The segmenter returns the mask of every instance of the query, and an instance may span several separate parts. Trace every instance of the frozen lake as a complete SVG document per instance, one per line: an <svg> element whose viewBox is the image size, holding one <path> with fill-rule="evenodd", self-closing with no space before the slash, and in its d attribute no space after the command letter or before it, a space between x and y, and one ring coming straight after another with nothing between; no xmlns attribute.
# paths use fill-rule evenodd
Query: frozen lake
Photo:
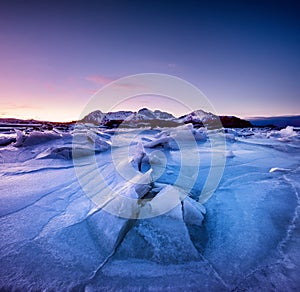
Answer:
<svg viewBox="0 0 300 292"><path fill-rule="evenodd" d="M64 291L68 290L91 291L140 291L149 290L162 291L180 289L184 291L233 291L258 290L295 291L300 289L300 217L300 132L290 126L282 130L256 129L227 129L225 133L221 131L211 131L184 126L170 129L147 129L114 131L96 128L87 129L83 127L64 132L56 130L43 132L33 131L26 134L18 130L1 134L0 159L0 228L1 232L0 249L0 290Z"/></svg>

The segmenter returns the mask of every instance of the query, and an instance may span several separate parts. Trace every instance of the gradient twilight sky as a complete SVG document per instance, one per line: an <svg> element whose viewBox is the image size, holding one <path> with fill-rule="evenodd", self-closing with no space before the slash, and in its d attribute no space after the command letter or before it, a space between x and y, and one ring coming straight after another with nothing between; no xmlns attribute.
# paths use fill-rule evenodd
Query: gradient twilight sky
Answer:
<svg viewBox="0 0 300 292"><path fill-rule="evenodd" d="M170 74L184 79L198 87L208 98L214 106L218 114L236 115L242 117L300 114L300 1L294 1L150 1L29 1L1 0L0 8L0 117L30 118L61 121L76 120L93 93L112 80L128 75L149 72ZM168 110L168 106L154 98L151 105L151 96L146 103L145 98L128 105L126 109L136 110L145 106ZM174 109L173 113L177 115L184 113Z"/></svg>

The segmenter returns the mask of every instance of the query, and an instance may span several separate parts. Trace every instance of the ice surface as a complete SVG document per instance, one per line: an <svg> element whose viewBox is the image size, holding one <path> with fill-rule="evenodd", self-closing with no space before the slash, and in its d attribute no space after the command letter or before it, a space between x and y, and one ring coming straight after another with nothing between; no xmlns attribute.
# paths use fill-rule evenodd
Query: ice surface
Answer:
<svg viewBox="0 0 300 292"><path fill-rule="evenodd" d="M282 130L258 129L226 129L226 149L222 153L219 147L211 149L214 136L225 135L216 130L194 129L190 124L175 129L137 130L122 129L118 132L94 128L79 127L69 133L32 131L28 133L17 131L12 138L16 138L16 143L0 147L0 219L1 241L0 289L6 291L16 290L25 291L100 291L142 291L146 290L163 291L249 291L296 291L300 289L300 216L300 135L297 129L289 127ZM197 201L208 177L213 153L224 159L226 166L221 182L211 198L203 205ZM74 144L79 152L89 151L88 155L78 155L76 160L71 159ZM120 217L113 215L109 211L126 216ZM194 183L193 188L188 190L189 183ZM157 216L146 218L150 214Z"/></svg>

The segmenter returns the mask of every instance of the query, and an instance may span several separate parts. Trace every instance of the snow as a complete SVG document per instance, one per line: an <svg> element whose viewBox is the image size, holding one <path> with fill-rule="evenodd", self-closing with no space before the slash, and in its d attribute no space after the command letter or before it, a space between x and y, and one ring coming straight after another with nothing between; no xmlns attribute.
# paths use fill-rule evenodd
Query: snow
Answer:
<svg viewBox="0 0 300 292"><path fill-rule="evenodd" d="M94 111L90 113L82 119L87 123L93 123L98 124L102 123L104 118L105 118L105 114L100 111L101 110L98 110Z"/></svg>
<svg viewBox="0 0 300 292"><path fill-rule="evenodd" d="M272 168L268 171L271 173L277 171L284 171L282 172L286 171L290 171L291 169L282 168L274 167L275 168Z"/></svg>
<svg viewBox="0 0 300 292"><path fill-rule="evenodd" d="M130 111L119 111L117 112L110 112L106 114L105 115L104 119L105 121L118 120L125 120L129 118L129 119L131 118L133 113Z"/></svg>
<svg viewBox="0 0 300 292"><path fill-rule="evenodd" d="M59 131L17 131L12 135L5 134L2 139L16 139L15 143L5 144L0 148L0 253L0 290L65 291L71 290L88 291L110 290L115 291L141 291L146 290L167 291L227 291L256 290L297 291L300 287L300 216L300 132L291 126L278 131L265 128L239 129L228 129L225 134L218 130L195 129L190 123L177 128L137 130L133 129L107 130L80 124L66 134ZM214 169L222 169L222 162L226 163L222 179L211 197L202 205L198 200L210 174L213 155L218 155ZM216 137L226 138L226 149L220 148Z"/></svg>
<svg viewBox="0 0 300 292"><path fill-rule="evenodd" d="M180 118L180 120L186 123L192 123L190 122L199 123L204 123L204 124L208 122L213 121L218 119L219 118L211 113L208 113L202 110L196 110Z"/></svg>
<svg viewBox="0 0 300 292"><path fill-rule="evenodd" d="M154 114L157 119L169 120L169 119L171 120L175 118L172 114L158 110L156 110L155 109Z"/></svg>
<svg viewBox="0 0 300 292"><path fill-rule="evenodd" d="M144 109L140 109L138 112L126 111L122 111L103 113L101 111L97 110L90 113L83 118L83 122L90 123L98 125L104 122L108 122L114 120L123 120L121 121L129 120L138 121L158 119L163 120L171 120L175 119L175 117L169 113L158 110L152 111L146 108L142 108Z"/></svg>

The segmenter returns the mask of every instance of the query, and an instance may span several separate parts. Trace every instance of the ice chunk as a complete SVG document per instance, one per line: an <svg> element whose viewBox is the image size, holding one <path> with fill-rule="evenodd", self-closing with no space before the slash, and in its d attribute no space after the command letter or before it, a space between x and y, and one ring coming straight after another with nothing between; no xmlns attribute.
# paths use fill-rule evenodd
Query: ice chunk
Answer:
<svg viewBox="0 0 300 292"><path fill-rule="evenodd" d="M274 167L276 168L272 168L268 171L271 173L277 171L282 171L282 172L286 171L290 171L292 169L282 168Z"/></svg>
<svg viewBox="0 0 300 292"><path fill-rule="evenodd" d="M110 149L111 145L110 143L102 139L98 138L95 141L95 151L98 152L102 152L107 150Z"/></svg>
<svg viewBox="0 0 300 292"><path fill-rule="evenodd" d="M12 137L0 137L0 146L6 146L14 142L16 142L16 138Z"/></svg>
<svg viewBox="0 0 300 292"><path fill-rule="evenodd" d="M146 259L155 262L166 264L188 262L194 260L201 259L191 240L186 226L183 221L181 204L178 205L169 212L163 215L149 219L139 220L137 225L128 232L117 254L117 258L131 257L134 258Z"/></svg>
<svg viewBox="0 0 300 292"><path fill-rule="evenodd" d="M169 144L171 139L172 138L168 136L164 134L165 135L163 135L159 138L155 139L150 142L144 144L144 147L149 148L153 148L159 146L167 147Z"/></svg>
<svg viewBox="0 0 300 292"><path fill-rule="evenodd" d="M73 135L73 144L76 148L78 146L76 145L83 146L84 146L99 152L108 150L110 147L110 142L99 136L95 133L91 131L86 131L82 132L78 130L76 130Z"/></svg>
<svg viewBox="0 0 300 292"><path fill-rule="evenodd" d="M60 147L53 147L38 155L37 158L46 159L50 158L55 159L64 159L69 160L73 158L75 156L76 158L93 155L95 154L95 151L87 147L76 147L75 151L71 146L70 146L64 146Z"/></svg>
<svg viewBox="0 0 300 292"><path fill-rule="evenodd" d="M167 187L162 188L162 190L151 200L144 205L141 209L140 214L140 218L146 218L160 215L166 213L174 208L179 205L181 205L181 201L188 195L184 191L184 190L177 187L170 185L165 186Z"/></svg>
<svg viewBox="0 0 300 292"><path fill-rule="evenodd" d="M124 196L132 198L142 198L146 193L148 189L149 191L149 184L152 183L152 169L150 169L145 173L137 173L135 177L133 177L130 181L122 182L115 187L115 191L122 194L122 196ZM131 194L132 190L136 190L137 196L132 196Z"/></svg>
<svg viewBox="0 0 300 292"><path fill-rule="evenodd" d="M284 141L297 136L297 132L295 130L294 132L294 127L290 126L287 126L286 128L279 130L281 131L274 130L266 133L266 137L269 138L277 138Z"/></svg>
<svg viewBox="0 0 300 292"><path fill-rule="evenodd" d="M97 153L105 151L109 149L111 145L107 141L97 138L94 140L89 140L88 136L83 135L84 139L80 139L72 142L74 144L69 146L68 142L66 146L56 146L49 148L43 152L38 155L37 158L44 158L61 159L65 159L69 160L73 158L77 158L87 156L95 155ZM67 141L71 137L66 136Z"/></svg>
<svg viewBox="0 0 300 292"><path fill-rule="evenodd" d="M203 214L207 213L206 212L205 207L201 204L197 202L188 196L183 200L183 217L186 224L195 225L201 226L204 218Z"/></svg>
<svg viewBox="0 0 300 292"><path fill-rule="evenodd" d="M140 141L136 146L134 154L132 159L131 162L133 166L136 169L140 171L141 171L142 163L143 160L146 156L146 154L142 143Z"/></svg>
<svg viewBox="0 0 300 292"><path fill-rule="evenodd" d="M225 138L230 141L235 141L236 139L234 134L230 133L225 133Z"/></svg>
<svg viewBox="0 0 300 292"><path fill-rule="evenodd" d="M94 236L96 240L102 255L108 257L113 251L126 232L128 231L129 225L130 222L126 219L115 216L108 213L102 210L101 210L88 217L87 222L90 232Z"/></svg>
<svg viewBox="0 0 300 292"><path fill-rule="evenodd" d="M22 146L25 140L25 134L21 131L17 129L15 131L17 135L16 139L16 143L15 141L14 146L19 147L17 146Z"/></svg>
<svg viewBox="0 0 300 292"><path fill-rule="evenodd" d="M32 132L28 135L23 132L19 130L15 130L17 134L16 142L14 144L15 147L26 146L30 146L39 144L47 142L55 139L59 139L63 136L54 132L44 132L34 131Z"/></svg>
<svg viewBox="0 0 300 292"><path fill-rule="evenodd" d="M279 132L282 138L289 138L297 135L297 133L295 132L293 127L292 126L288 126L285 128L280 130Z"/></svg>
<svg viewBox="0 0 300 292"><path fill-rule="evenodd" d="M207 134L203 131L200 129L196 130L196 128L193 132L193 134L195 138L196 141L206 141L207 139Z"/></svg>
<svg viewBox="0 0 300 292"><path fill-rule="evenodd" d="M108 185L103 188L96 194L92 198L92 200L96 205L95 209L90 212L93 213L101 208L110 213L125 218L131 218L135 219L138 218L140 210L140 205L139 201L145 194L149 192L151 188L150 184L152 180L151 174L152 170L151 168L146 174L139 173L130 181L125 182L123 181L118 184L114 187ZM93 181L90 186L93 187Z"/></svg>

